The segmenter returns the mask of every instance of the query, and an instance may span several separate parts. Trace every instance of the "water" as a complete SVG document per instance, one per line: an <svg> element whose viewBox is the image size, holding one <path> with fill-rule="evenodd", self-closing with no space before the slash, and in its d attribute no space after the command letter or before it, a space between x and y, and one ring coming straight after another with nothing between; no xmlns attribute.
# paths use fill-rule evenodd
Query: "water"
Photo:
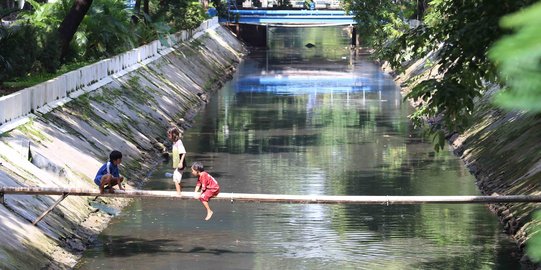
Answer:
<svg viewBox="0 0 541 270"><path fill-rule="evenodd" d="M270 34L271 50L254 52L240 66L234 79L221 89L195 120L194 127L185 133L184 144L188 151L188 162L202 161L210 173L220 182L222 192L294 194L354 195L478 195L473 179L459 160L448 151L435 153L431 145L423 140L413 128L407 118L412 109L403 102L398 89L391 78L381 73L377 66L360 57L352 56L346 48L349 41L345 30L337 28L299 29L273 29ZM496 218L484 205L415 205L397 206L261 204L209 202L215 213L210 221L204 222L205 210L198 201L136 200L116 217L100 236L95 247L88 249L77 269L443 269L520 269L514 246L503 232ZM174 190L172 179L164 175L173 172L169 164L163 164L146 185L147 189ZM196 179L185 173L183 182L184 190L193 191ZM309 42L317 46L313 48L304 47Z"/></svg>

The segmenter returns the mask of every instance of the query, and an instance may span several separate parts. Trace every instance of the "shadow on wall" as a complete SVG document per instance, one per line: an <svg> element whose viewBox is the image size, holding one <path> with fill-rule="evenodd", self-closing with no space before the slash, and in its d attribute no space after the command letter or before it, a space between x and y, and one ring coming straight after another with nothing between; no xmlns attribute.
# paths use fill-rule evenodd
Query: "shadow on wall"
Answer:
<svg viewBox="0 0 541 270"><path fill-rule="evenodd" d="M2 217L0 220L0 235L6 236L1 239L0 252L0 269L43 269L49 261L53 261L52 257L44 251L26 244L32 241L37 241L43 249L51 240L41 233L39 229L28 222L19 217L2 205L0 205L0 214ZM67 269L68 265L59 264L61 269Z"/></svg>

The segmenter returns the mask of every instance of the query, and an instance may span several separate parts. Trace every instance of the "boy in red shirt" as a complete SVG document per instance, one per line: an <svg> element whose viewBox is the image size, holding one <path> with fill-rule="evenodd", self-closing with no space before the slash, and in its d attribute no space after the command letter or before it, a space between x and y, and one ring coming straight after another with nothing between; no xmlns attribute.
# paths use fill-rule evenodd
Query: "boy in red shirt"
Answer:
<svg viewBox="0 0 541 270"><path fill-rule="evenodd" d="M218 196L220 188L217 181L210 175L204 171L204 165L200 162L194 162L191 167L192 173L193 175L199 177L195 189L195 198L200 200L206 209L207 213L205 220L209 220L213 215L213 211L210 209L208 201L213 197ZM201 193L198 192L201 187Z"/></svg>

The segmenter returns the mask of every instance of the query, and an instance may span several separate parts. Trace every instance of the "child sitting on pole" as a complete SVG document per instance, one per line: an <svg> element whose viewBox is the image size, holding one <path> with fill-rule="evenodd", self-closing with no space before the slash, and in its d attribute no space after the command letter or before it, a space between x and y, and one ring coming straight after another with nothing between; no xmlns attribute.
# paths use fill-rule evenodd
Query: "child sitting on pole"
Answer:
<svg viewBox="0 0 541 270"><path fill-rule="evenodd" d="M200 200L206 209L207 213L205 220L209 220L212 216L213 212L210 208L208 201L213 197L218 196L220 189L218 183L211 175L204 171L204 165L200 162L194 162L191 167L192 173L193 175L199 177L195 189L195 198ZM201 193L198 192L201 187Z"/></svg>

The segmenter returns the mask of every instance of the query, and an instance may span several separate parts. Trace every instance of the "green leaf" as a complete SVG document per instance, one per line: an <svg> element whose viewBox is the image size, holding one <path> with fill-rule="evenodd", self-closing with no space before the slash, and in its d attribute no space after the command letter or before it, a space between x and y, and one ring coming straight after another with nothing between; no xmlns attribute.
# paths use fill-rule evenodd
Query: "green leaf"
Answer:
<svg viewBox="0 0 541 270"><path fill-rule="evenodd" d="M494 102L499 106L508 109L516 109L534 112L541 112L541 67L539 63L541 62L541 35L539 35L539 29L541 29L541 2L530 7L508 16L504 17L501 21L502 26L514 29L516 32L503 38L492 47L489 53L490 57L496 61L499 66L500 75L506 83L507 88L494 97Z"/></svg>

